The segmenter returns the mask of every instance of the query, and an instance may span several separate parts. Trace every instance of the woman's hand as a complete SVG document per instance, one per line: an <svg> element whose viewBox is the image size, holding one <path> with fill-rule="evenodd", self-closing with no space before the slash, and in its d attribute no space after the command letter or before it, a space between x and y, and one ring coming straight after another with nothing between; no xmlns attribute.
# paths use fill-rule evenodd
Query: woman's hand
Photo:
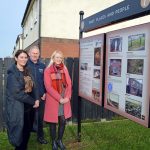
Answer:
<svg viewBox="0 0 150 150"><path fill-rule="evenodd" d="M62 104L63 104L64 99L62 97L60 100L61 105Z"/></svg>
<svg viewBox="0 0 150 150"><path fill-rule="evenodd" d="M38 108L39 106L39 100L36 100L34 106L33 104L33 108Z"/></svg>
<svg viewBox="0 0 150 150"><path fill-rule="evenodd" d="M64 104L68 102L70 100L67 98L61 98L60 101L61 104Z"/></svg>
<svg viewBox="0 0 150 150"><path fill-rule="evenodd" d="M69 99L68 98L64 98L64 103L70 102L69 101Z"/></svg>

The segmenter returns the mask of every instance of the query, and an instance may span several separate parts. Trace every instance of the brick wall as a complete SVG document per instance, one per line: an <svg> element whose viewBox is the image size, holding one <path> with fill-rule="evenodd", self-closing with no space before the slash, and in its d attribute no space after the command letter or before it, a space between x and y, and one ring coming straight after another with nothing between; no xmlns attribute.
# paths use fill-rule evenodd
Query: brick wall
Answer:
<svg viewBox="0 0 150 150"><path fill-rule="evenodd" d="M50 57L53 52L53 51L57 50L61 50L63 53L65 57L79 57L79 44L78 40L68 39L61 39L55 38L43 37L45 38L41 38L41 57L44 58L50 58Z"/></svg>

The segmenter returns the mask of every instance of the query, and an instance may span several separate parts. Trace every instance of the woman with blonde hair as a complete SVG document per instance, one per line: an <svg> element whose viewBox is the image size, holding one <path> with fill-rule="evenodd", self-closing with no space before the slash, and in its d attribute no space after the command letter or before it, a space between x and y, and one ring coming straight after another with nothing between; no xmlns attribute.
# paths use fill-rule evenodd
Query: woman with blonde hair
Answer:
<svg viewBox="0 0 150 150"><path fill-rule="evenodd" d="M64 150L66 149L62 141L63 136L65 128L66 123L66 119L70 118L72 114L71 111L70 98L71 100L71 80L67 69L63 62L64 62L64 60L63 53L60 51L54 51L51 57L51 61L47 68L45 69L44 76L44 82L46 90L46 99L44 117L44 121L50 123L50 132L52 140L52 150L57 150L59 146L60 150ZM58 122L58 137L56 141L56 126Z"/></svg>

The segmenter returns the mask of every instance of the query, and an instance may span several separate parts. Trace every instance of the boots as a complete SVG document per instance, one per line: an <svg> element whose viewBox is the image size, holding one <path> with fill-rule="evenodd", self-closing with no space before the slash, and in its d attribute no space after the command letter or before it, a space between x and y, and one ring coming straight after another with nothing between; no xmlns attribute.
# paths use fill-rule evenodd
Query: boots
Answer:
<svg viewBox="0 0 150 150"><path fill-rule="evenodd" d="M57 143L58 147L62 150L66 150L66 149L62 141L63 135L64 134L66 121L64 116L59 116L59 120L58 133L58 138Z"/></svg>
<svg viewBox="0 0 150 150"><path fill-rule="evenodd" d="M52 140L52 150L58 150L58 148L57 143L55 139L56 139L56 123L50 123L50 133Z"/></svg>
<svg viewBox="0 0 150 150"><path fill-rule="evenodd" d="M62 150L66 150L66 149L63 143L62 144L62 140L57 140L57 144L60 149Z"/></svg>
<svg viewBox="0 0 150 150"><path fill-rule="evenodd" d="M55 140L53 141L52 142L52 150L58 150L57 142Z"/></svg>
<svg viewBox="0 0 150 150"><path fill-rule="evenodd" d="M64 117L65 116L59 116L59 120L58 133L58 139L56 142L55 138L56 140L56 123L50 123L50 132L52 140L52 150L58 150L58 146L60 149L61 150L66 150L66 149L63 143L62 144L62 140L65 128L66 121Z"/></svg>

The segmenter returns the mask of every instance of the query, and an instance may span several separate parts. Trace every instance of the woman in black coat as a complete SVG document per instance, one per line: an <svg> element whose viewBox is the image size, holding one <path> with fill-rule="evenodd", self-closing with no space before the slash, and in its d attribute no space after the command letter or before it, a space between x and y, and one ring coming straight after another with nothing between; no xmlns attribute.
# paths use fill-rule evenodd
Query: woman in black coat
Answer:
<svg viewBox="0 0 150 150"><path fill-rule="evenodd" d="M27 145L30 135L31 130L33 125L34 111L33 109L38 107L39 105L39 98L36 91L36 87L31 76L29 71L26 66L27 61L28 59L28 55L26 51L22 50L18 50L15 55L15 64L13 64L7 72L8 76L7 75L6 95L6 101L5 105L6 111L6 121L8 137L9 140L12 145L15 146L15 150L25 150L27 149ZM36 99L32 98L33 92L35 95Z"/></svg>

